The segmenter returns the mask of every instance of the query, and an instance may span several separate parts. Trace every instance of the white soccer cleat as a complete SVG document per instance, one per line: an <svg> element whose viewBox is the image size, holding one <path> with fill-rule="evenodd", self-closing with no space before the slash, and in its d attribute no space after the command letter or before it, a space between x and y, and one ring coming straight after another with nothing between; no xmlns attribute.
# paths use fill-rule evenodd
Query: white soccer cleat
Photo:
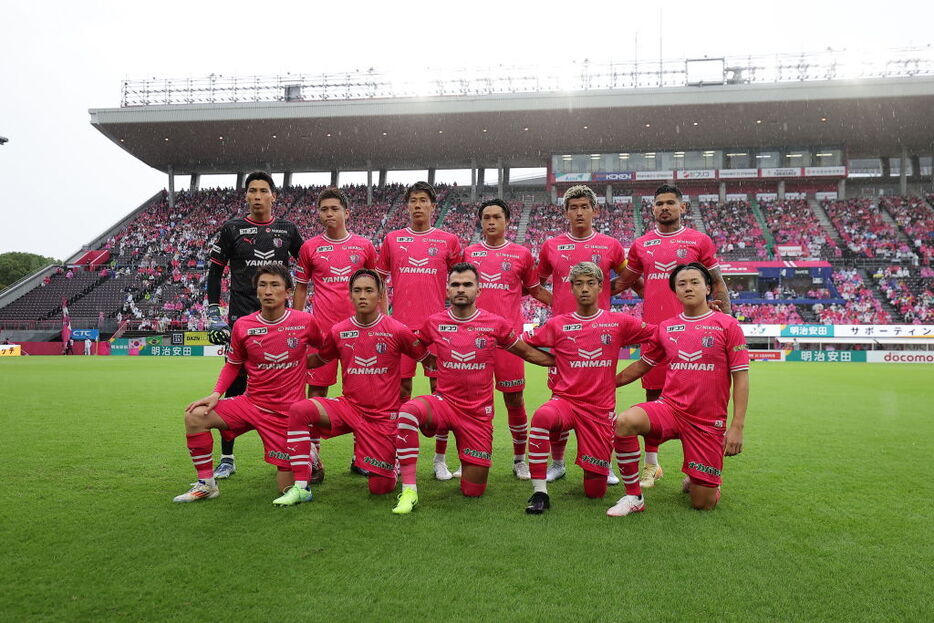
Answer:
<svg viewBox="0 0 934 623"><path fill-rule="evenodd" d="M177 496L173 498L173 502L180 503L196 502L197 501L216 498L219 494L219 490L217 486L213 486L201 481L192 484L191 489L185 493Z"/></svg>
<svg viewBox="0 0 934 623"><path fill-rule="evenodd" d="M619 477L615 474L614 470L611 468L608 473L607 480L607 485L612 486L619 485L620 481Z"/></svg>
<svg viewBox="0 0 934 623"><path fill-rule="evenodd" d="M640 474L640 486L643 488L651 488L655 486L656 482L663 477L663 471L660 465L647 463L643 467L643 468Z"/></svg>
<svg viewBox="0 0 934 623"><path fill-rule="evenodd" d="M513 465L513 471L517 479L522 480L530 480L531 476L530 471L528 465L525 461L515 461Z"/></svg>
<svg viewBox="0 0 934 623"><path fill-rule="evenodd" d="M546 482L553 482L562 478L566 475L566 467L562 461L561 463L553 462L548 468L546 474Z"/></svg>
<svg viewBox="0 0 934 623"><path fill-rule="evenodd" d="M458 468L452 474L453 478L457 479L461 478L462 472L462 464L458 466Z"/></svg>
<svg viewBox="0 0 934 623"><path fill-rule="evenodd" d="M435 461L433 466L434 468L435 477L437 480L444 481L451 480L453 477L453 475L444 461Z"/></svg>
<svg viewBox="0 0 934 623"><path fill-rule="evenodd" d="M607 515L613 517L619 517L626 516L630 514L645 511L645 505L644 500L641 496L629 495L625 495L613 506L607 510Z"/></svg>

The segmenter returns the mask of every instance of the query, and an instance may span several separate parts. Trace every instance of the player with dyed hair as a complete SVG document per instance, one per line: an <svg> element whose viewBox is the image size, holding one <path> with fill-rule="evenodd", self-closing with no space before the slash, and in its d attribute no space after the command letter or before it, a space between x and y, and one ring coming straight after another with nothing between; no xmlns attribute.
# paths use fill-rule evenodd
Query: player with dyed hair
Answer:
<svg viewBox="0 0 934 623"><path fill-rule="evenodd" d="M292 485L293 480L286 440L289 407L304 399L308 347L321 347L321 337L315 318L304 312L287 308L288 297L292 292L292 278L287 268L280 264L265 264L258 269L253 278L254 291L261 305L260 311L239 318L233 325L228 356L213 392L208 396L189 404L185 412L186 442L199 479L189 491L174 498L174 502L193 502L217 497L219 493L213 469L213 438L210 429L219 429L222 439L229 440L255 429L262 438L266 462L277 466L279 490ZM234 397L220 398L242 371L246 369L247 385L245 393Z"/></svg>
<svg viewBox="0 0 934 623"><path fill-rule="evenodd" d="M353 432L356 442L355 464L368 472L369 491L379 496L395 489L396 427L401 356L405 355L415 360L425 359L429 355L413 332L396 320L381 313L385 291L383 282L375 271L361 268L349 280L350 299L355 307L354 315L335 324L326 334L320 352L309 355L308 366L316 367L339 359L341 363L343 395L336 398L316 397L294 404L289 413L288 449L296 484L273 502L277 505L286 506L312 500L312 493L308 485L315 451L311 440L320 434L327 438Z"/></svg>
<svg viewBox="0 0 934 623"><path fill-rule="evenodd" d="M617 447L625 448L629 453L638 451L638 440L634 435L643 435L647 442L660 443L669 439L681 439L684 456L682 470L686 475L682 489L689 493L693 508L703 510L713 509L719 501L723 458L742 452L744 427L749 395L749 356L742 328L733 317L710 308L708 301L714 280L709 270L700 262L677 265L670 274L668 284L682 305L682 313L659 323L653 342L640 358L617 376L617 384L625 385L642 376L657 364L668 363L662 395L655 401L637 404L619 415L616 424ZM645 504L640 492L627 490L627 494L606 512L611 516L623 516L644 510ZM727 414L732 384L733 418L727 428ZM624 478L633 471L621 461Z"/></svg>
<svg viewBox="0 0 934 623"><path fill-rule="evenodd" d="M303 240L296 225L285 219L272 217L272 209L277 197L277 190L271 175L262 171L249 173L245 181L245 198L249 214L226 221L221 227L217 238L211 247L210 264L207 280L209 338L212 344L227 344L230 340L230 328L236 320L261 309L252 280L257 267L273 262L288 265L290 256L298 259ZM217 479L227 479L236 472L233 439L221 442L221 459L214 474ZM227 321L221 318L220 306L221 284L225 267L230 264L229 306ZM245 368L226 390L227 398L243 394L246 389L247 378Z"/></svg>
<svg viewBox="0 0 934 623"><path fill-rule="evenodd" d="M569 275L570 285L577 307L575 312L554 316L523 339L531 346L550 349L556 363L549 371L548 385L552 392L552 398L536 410L532 418L529 439L529 456L533 493L526 506L527 514L540 514L551 506L547 490L546 469L552 438L574 429L578 442L577 464L584 470L583 486L586 497L602 499L607 489L607 475L610 470L614 440L615 378L620 349L627 345L646 342L653 337L655 328L626 314L599 309L598 300L605 279L602 269L593 262L581 262L571 268ZM627 490L638 486L636 473L623 478ZM634 456L625 458L639 464L638 448Z"/></svg>
<svg viewBox="0 0 934 623"><path fill-rule="evenodd" d="M437 198L434 188L426 182L417 182L406 189L405 200L411 223L408 227L390 232L385 237L380 252L377 269L388 282L392 290L391 315L412 330L418 329L427 317L445 309L446 278L450 268L463 259L460 241L454 234L432 227ZM434 467L436 479L448 480L453 477L445 461L447 434L442 432L436 440ZM412 382L416 368L415 361L405 355L402 366L402 380L400 386L400 404L411 398ZM433 392L435 387L434 372L426 371Z"/></svg>
<svg viewBox="0 0 934 623"><path fill-rule="evenodd" d="M371 241L348 231L347 220L350 213L349 201L345 194L337 188L330 187L323 190L317 197L317 208L319 221L325 228L325 232L306 241L301 247L295 279L296 283L294 307L303 311L308 300L309 282L312 286L311 306L313 314L321 327L325 329L345 320L354 313L354 307L347 293L350 277L360 268L375 268L377 257L376 251ZM337 382L337 358L322 366L308 371L308 397L327 397L328 388ZM352 459L351 469L354 473L367 474ZM317 452L320 448L320 439L312 439ZM319 463L319 479L323 478L323 464Z"/></svg>
<svg viewBox="0 0 934 623"><path fill-rule="evenodd" d="M551 305L551 293L540 285L533 258L528 248L507 240L505 236L511 217L509 205L497 198L481 203L478 214L483 239L478 243L467 247L464 252L465 259L478 267L481 290L477 302L477 307L508 319L517 333L521 333L523 325L521 301L524 291L546 305ZM517 478L527 481L530 477L526 456L527 432L528 420L524 402L525 377L523 360L505 350L496 350L495 372L496 388L503 394L514 451L513 471Z"/></svg>
<svg viewBox="0 0 934 623"><path fill-rule="evenodd" d="M680 313L682 307L676 295L667 286L670 271L675 265L699 262L707 268L712 278L712 296L722 311L730 313L729 295L720 271L714 243L707 235L685 226L682 221L685 210L681 192L676 186L665 184L656 189L652 210L657 225L653 230L636 239L629 250L626 268L617 279L617 289L621 291L632 286L641 278L644 282L643 318L649 323L657 324ZM645 462L640 478L642 488L652 487L664 474L658 460L658 447L646 439ZM666 374L665 365L658 365L641 378L647 402L655 401L661 394Z"/></svg>
<svg viewBox="0 0 934 623"><path fill-rule="evenodd" d="M419 455L419 430L428 437L451 430L454 434L462 467L460 489L465 496L474 497L482 495L485 490L492 456L493 426L493 379L496 350L502 348L536 365L549 366L554 364L553 356L526 345L516 334L509 320L477 308L476 301L480 290L478 270L472 264L460 263L452 267L447 284L450 309L430 316L417 333L420 339L436 348L437 391L431 395L418 397L405 403L399 410L396 442L397 456L400 464L403 489L393 513L409 514L417 503L416 468Z"/></svg>
<svg viewBox="0 0 934 623"><path fill-rule="evenodd" d="M550 277L552 284L552 317L576 311L577 303L569 285L569 274L572 267L582 262L589 261L598 265L603 272L604 277L597 303L598 308L609 311L611 306L611 272L620 273L625 262L624 249L618 240L594 230L593 222L598 213L597 199L593 190L583 184L568 188L563 198L568 231L546 241L539 254L538 269L541 285L545 284ZM566 470L564 458L569 432L565 431L551 441L553 463L549 466L547 480L550 482L564 477ZM614 485L620 482L611 469L608 474L608 483Z"/></svg>

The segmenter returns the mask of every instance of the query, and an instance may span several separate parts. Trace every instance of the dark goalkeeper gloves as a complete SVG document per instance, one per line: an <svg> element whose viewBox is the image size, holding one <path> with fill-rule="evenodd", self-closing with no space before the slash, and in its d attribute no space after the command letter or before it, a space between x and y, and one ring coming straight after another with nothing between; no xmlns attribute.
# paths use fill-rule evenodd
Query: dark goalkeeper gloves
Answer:
<svg viewBox="0 0 934 623"><path fill-rule="evenodd" d="M219 305L214 304L208 306L207 316L210 323L208 330L208 338L212 345L224 345L230 343L230 328L226 321L222 319Z"/></svg>

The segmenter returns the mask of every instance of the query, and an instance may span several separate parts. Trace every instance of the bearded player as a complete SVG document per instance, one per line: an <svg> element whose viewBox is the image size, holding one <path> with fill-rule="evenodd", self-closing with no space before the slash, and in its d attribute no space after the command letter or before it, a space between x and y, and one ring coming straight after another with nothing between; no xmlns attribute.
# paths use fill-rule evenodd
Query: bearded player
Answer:
<svg viewBox="0 0 934 623"><path fill-rule="evenodd" d="M551 293L540 285L533 258L528 249L506 239L505 234L510 222L510 207L501 199L492 199L481 204L478 214L483 239L478 243L467 247L464 252L465 259L479 268L480 294L477 300L477 307L508 319L517 333L522 333L521 300L525 291L545 305L550 305L552 301ZM496 350L495 355L495 372L496 388L502 393L508 417L508 424L514 447L513 472L521 480L528 480L530 476L526 458L527 428L528 424L523 395L525 386L524 363L522 359L504 350Z"/></svg>
<svg viewBox="0 0 934 623"><path fill-rule="evenodd" d="M391 315L414 331L431 315L445 309L446 277L452 266L462 260L461 242L455 235L432 226L437 199L433 187L425 182L418 182L406 189L405 200L410 219L409 227L393 231L387 234L381 247L377 269L392 287ZM447 438L445 432L437 438L434 465L436 478L447 481L453 477L445 461ZM416 368L415 361L405 355L402 366L402 380L400 386L400 404L411 398L412 382ZM426 371L432 390L435 386L434 373Z"/></svg>
<svg viewBox="0 0 934 623"><path fill-rule="evenodd" d="M217 497L219 493L213 468L213 438L210 429L219 429L222 439L230 440L255 428L262 440L266 462L278 467L277 479L280 490L291 485L293 481L286 441L289 408L304 397L308 347L321 347L321 337L315 319L305 312L287 309L288 298L292 291L292 278L287 268L280 264L267 264L258 269L253 277L254 290L261 305L260 311L241 317L235 322L231 336L229 353L214 390L210 395L188 405L185 414L186 442L199 479L189 491L174 498L174 502L193 502ZM245 394L220 399L242 371L246 369L247 383Z"/></svg>
<svg viewBox="0 0 934 623"><path fill-rule="evenodd" d="M258 170L248 175L245 181L245 194L249 215L228 220L222 225L218 237L211 250L207 282L209 337L212 344L227 344L230 340L230 328L237 319L261 309L252 280L257 267L273 261L288 266L290 256L298 258L303 239L297 227L290 221L272 216L272 209L276 199L276 187L271 175ZM221 459L214 476L218 479L228 478L236 472L233 438L221 442ZM225 266L230 263L229 313L226 322L221 317L220 306L221 284ZM246 372L243 368L241 374L228 387L225 395L230 397L242 394L246 388Z"/></svg>
<svg viewBox="0 0 934 623"><path fill-rule="evenodd" d="M611 306L611 272L620 273L625 261L624 249L619 241L594 230L593 223L598 213L597 199L593 190L583 184L568 188L563 198L568 231L546 241L540 252L538 264L539 279L543 286L550 278L552 282L552 316L575 312L577 304L568 282L571 267L588 260L598 265L605 275L598 296L598 308L609 311ZM548 469L547 481L551 482L564 477L566 473L564 455L569 434L566 430L552 441L552 463ZM617 485L619 481L611 469L608 475L609 484Z"/></svg>
<svg viewBox="0 0 934 623"><path fill-rule="evenodd" d="M532 419L529 440L529 456L533 493L526 507L528 514L540 514L551 507L546 482L546 468L552 437L574 429L578 442L577 464L584 470L583 489L588 498L603 498L607 489L607 474L610 470L614 440L615 378L620 349L625 346L648 341L654 336L655 328L626 314L599 309L597 301L604 282L604 272L593 262L582 262L571 268L569 276L571 290L578 306L575 312L553 317L524 338L527 344L539 348L549 348L556 361L555 367L549 370L548 386L552 391L552 398L536 410ZM638 484L637 472L623 479L627 491ZM639 455L637 448L634 456L625 458L638 465Z"/></svg>
<svg viewBox="0 0 934 623"><path fill-rule="evenodd" d="M749 356L742 328L733 317L711 309L708 303L714 281L712 275L703 264L695 262L675 266L669 277L669 287L676 295L682 306L681 313L660 323L652 344L645 351L641 359L628 367L616 377L619 385L629 384L660 363L668 363L664 388L659 399L635 405L618 416L616 424L617 447L628 453L638 452L638 440L634 435L643 435L647 442L661 443L669 439L681 439L684 456L682 470L686 475L682 489L690 495L693 509L710 510L718 505L724 456L733 456L742 452L744 427L749 395ZM611 516L623 516L646 509L640 492L627 490L627 494L606 512ZM727 414L732 384L733 418L727 428ZM629 465L621 462L624 478L631 473Z"/></svg>
<svg viewBox="0 0 934 623"><path fill-rule="evenodd" d="M296 484L273 503L285 506L311 501L312 495L309 484L314 448L311 440L319 434L327 438L353 432L356 443L355 464L367 471L370 494L381 495L393 491L396 484L396 422L400 376L400 360L403 355L421 361L429 355L413 332L394 319L381 313L385 288L377 272L360 268L349 281L350 299L355 309L354 315L337 323L326 333L320 351L309 356L308 366L320 366L339 359L341 363L343 395L336 398L316 397L294 404L289 413L288 449Z"/></svg>
<svg viewBox="0 0 934 623"><path fill-rule="evenodd" d="M510 321L476 307L476 300L480 291L478 270L472 264L460 263L452 267L446 286L451 309L430 316L417 333L419 339L436 348L437 390L433 395L416 397L400 407L397 428L397 456L400 464L403 489L393 513L408 514L418 502L416 469L419 452L419 431L430 437L441 431L453 431L462 467L460 486L463 495L473 497L482 495L485 490L492 456L493 426L493 379L496 349L504 349L536 365L549 366L555 362L552 356L527 345L517 336Z"/></svg>
<svg viewBox="0 0 934 623"><path fill-rule="evenodd" d="M375 268L377 256L374 246L368 239L347 231L347 220L350 209L348 198L341 190L332 187L324 189L317 197L318 220L325 228L325 232L306 241L301 247L295 279L296 283L294 307L303 311L308 298L309 282L312 286L312 312L323 331L346 319L354 313L354 307L347 294L349 279L360 268ZM336 383L338 360L334 358L326 364L308 371L308 397L327 397L328 388ZM351 471L366 476L366 471L357 466L352 458ZM320 439L312 439L317 453L320 448ZM319 461L319 477L323 478L324 469Z"/></svg>
<svg viewBox="0 0 934 623"><path fill-rule="evenodd" d="M730 314L730 301L725 283L720 273L715 244L707 235L683 225L684 206L681 192L676 186L665 184L656 189L653 205L653 213L656 223L655 229L636 239L629 250L626 267L617 279L617 289L621 291L632 286L641 277L644 281L644 294L643 317L648 323L657 324L680 313L683 306L668 285L670 270L677 264L699 262L710 272L713 282L712 297L723 312ZM658 447L646 440L645 449L645 462L640 478L641 488L650 488L664 475L658 460ZM666 375L664 364L653 367L642 379L647 402L655 401L661 395Z"/></svg>

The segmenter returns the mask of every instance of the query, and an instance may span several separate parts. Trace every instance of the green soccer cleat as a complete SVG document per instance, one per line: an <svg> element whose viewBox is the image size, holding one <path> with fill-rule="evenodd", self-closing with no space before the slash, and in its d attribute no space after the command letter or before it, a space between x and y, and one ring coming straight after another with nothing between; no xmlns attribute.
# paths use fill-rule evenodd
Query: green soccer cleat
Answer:
<svg viewBox="0 0 934 623"><path fill-rule="evenodd" d="M284 494L273 501L273 504L279 506L290 506L312 501L313 497L312 493L309 489L305 489L295 485L286 490Z"/></svg>
<svg viewBox="0 0 934 623"><path fill-rule="evenodd" d="M403 489L402 493L398 497L398 504L391 510L395 514L407 514L411 513L414 507L418 502L417 492L413 489Z"/></svg>

